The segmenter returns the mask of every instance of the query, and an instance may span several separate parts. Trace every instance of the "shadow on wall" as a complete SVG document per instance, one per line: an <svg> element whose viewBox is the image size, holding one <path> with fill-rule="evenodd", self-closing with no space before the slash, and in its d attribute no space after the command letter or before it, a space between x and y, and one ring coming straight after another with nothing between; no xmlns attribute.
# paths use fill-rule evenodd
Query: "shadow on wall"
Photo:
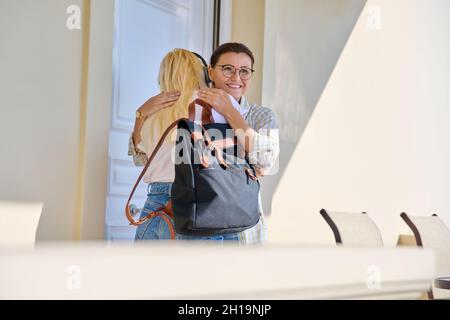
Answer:
<svg viewBox="0 0 450 320"><path fill-rule="evenodd" d="M314 1L304 0L266 0L266 13L264 63L263 104L270 107L277 113L280 129L280 152L278 173L272 176L268 176L263 179L262 196L263 205L266 215L270 215L272 206L272 197L315 108L351 33L366 4L366 0L318 0Z"/></svg>

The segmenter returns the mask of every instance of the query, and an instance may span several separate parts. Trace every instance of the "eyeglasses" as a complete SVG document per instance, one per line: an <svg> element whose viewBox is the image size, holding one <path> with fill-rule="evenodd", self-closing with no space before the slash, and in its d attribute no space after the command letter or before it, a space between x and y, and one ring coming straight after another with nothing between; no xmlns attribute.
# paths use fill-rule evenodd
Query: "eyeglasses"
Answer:
<svg viewBox="0 0 450 320"><path fill-rule="evenodd" d="M221 67L223 75L228 78L230 78L237 72L235 71L239 71L239 77L243 80L247 80L251 78L255 70L251 69L247 67L237 68L231 65L216 65L217 67Z"/></svg>

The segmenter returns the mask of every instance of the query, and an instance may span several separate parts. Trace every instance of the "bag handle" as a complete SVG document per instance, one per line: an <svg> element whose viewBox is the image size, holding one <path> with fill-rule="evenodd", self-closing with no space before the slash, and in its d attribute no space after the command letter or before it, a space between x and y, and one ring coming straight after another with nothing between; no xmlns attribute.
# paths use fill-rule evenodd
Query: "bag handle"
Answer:
<svg viewBox="0 0 450 320"><path fill-rule="evenodd" d="M126 216L131 225L138 226L142 224L147 220L155 216L161 216L166 222L169 226L171 233L171 238L174 239L175 233L172 224L168 218L160 211L162 211L170 216L172 211L171 204L169 202L166 206L162 207L155 211L151 212L146 216L136 221L131 214L130 203L137 187L145 174L149 166L160 149L165 139L168 135L171 130L181 121L186 121L190 120L186 118L182 118L177 120L170 124L161 137L159 141L140 174L134 186L133 187L126 204L125 209Z"/></svg>
<svg viewBox="0 0 450 320"><path fill-rule="evenodd" d="M211 110L212 110L212 107L204 101L200 99L196 99L192 102L191 102L188 108L190 121L195 122L195 105L200 105L202 108L201 123L202 125L207 124L215 123Z"/></svg>

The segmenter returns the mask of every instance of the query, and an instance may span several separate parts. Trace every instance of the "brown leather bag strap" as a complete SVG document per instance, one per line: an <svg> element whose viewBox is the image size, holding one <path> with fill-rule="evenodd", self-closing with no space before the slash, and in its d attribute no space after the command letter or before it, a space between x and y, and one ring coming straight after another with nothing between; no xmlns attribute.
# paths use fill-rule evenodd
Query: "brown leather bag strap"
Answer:
<svg viewBox="0 0 450 320"><path fill-rule="evenodd" d="M126 204L125 210L126 216L131 225L137 226L143 224L147 220L156 215L160 215L168 224L172 235L173 227L169 219L165 216L157 212L164 211L167 215L167 212L171 212L171 204L168 204L165 208L166 210L159 209L142 218L137 221L132 216L130 208L130 203L136 189L147 170L157 153L161 147L165 139L173 128L177 126L180 121L190 121L186 118L182 118L177 120L170 124L161 137L159 141L148 160L145 166L139 176L130 194Z"/></svg>
<svg viewBox="0 0 450 320"><path fill-rule="evenodd" d="M155 212L155 215L153 216L159 216L165 221L169 228L170 232L170 236L171 240L175 240L175 231L174 227L172 223L168 217L167 213Z"/></svg>
<svg viewBox="0 0 450 320"><path fill-rule="evenodd" d="M196 99L189 104L188 108L189 120L193 122L195 122L195 105L198 105L202 107L202 109L201 120L202 124L208 124L215 123L214 119L212 115L212 107L204 101L200 99Z"/></svg>

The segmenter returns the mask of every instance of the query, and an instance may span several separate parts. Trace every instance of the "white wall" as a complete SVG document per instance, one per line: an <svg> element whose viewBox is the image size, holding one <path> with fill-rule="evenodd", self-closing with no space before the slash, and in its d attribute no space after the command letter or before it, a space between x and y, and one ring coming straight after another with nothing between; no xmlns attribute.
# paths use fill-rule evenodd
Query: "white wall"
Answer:
<svg viewBox="0 0 450 320"><path fill-rule="evenodd" d="M37 240L55 239L64 240L102 238L106 189L107 155L107 136L110 119L112 34L113 26L113 2L70 0L1 0L0 5L0 151L0 200L44 201L44 207L37 233ZM66 21L69 16L66 11L71 4L81 7L81 30L69 30L66 26ZM89 25L89 16L95 16L94 22Z"/></svg>
<svg viewBox="0 0 450 320"><path fill-rule="evenodd" d="M1 0L0 5L0 93L0 148L1 152L0 169L0 199L44 201L44 209L38 231L38 238L72 239L74 232L75 207L77 198L77 181L79 145L81 60L82 46L82 35L80 31L71 31L66 28L66 8L72 4L82 6L82 1L76 0L59 1L45 0L38 1L28 0Z"/></svg>
<svg viewBox="0 0 450 320"><path fill-rule="evenodd" d="M343 49L358 19L365 4L365 0L319 0L315 1L305 0L289 0L279 1L271 0L266 2L264 62L263 104L275 110L277 114L281 130L280 135L281 150L278 174L273 176L268 176L263 179L262 199L265 213L271 215L271 208L275 207L272 203L273 196L295 149L312 114Z"/></svg>
<svg viewBox="0 0 450 320"><path fill-rule="evenodd" d="M394 245L399 234L408 231L399 217L401 210L416 215L438 214L450 226L450 59L450 22L448 16L450 1L444 0L423 1L419 0L373 0L368 2L317 104L304 133L297 145L290 145L294 150L284 171L273 198L272 215L270 222L270 236L272 242L330 243L334 241L330 230L319 214L320 207L348 211L367 211L381 229L386 244ZM309 74L302 74L299 67L302 63L295 54L303 50L307 39L317 32L312 28L309 35L298 33L289 38L292 46L274 46L276 50L265 49L266 64L274 63L279 56L287 57L272 68L265 68L263 103L273 106L280 112L285 108L284 103L293 97L288 93L298 91L299 96L291 108L302 108L303 81ZM276 1L284 10L284 15L266 26L266 38L297 19L299 13L312 10L307 1ZM295 81L287 82L285 91L276 91L278 81L289 76ZM381 9L381 24L379 30L373 16L374 8ZM323 1L320 6L324 15L328 4ZM290 122L283 134L289 134ZM319 59L327 59L324 53Z"/></svg>

